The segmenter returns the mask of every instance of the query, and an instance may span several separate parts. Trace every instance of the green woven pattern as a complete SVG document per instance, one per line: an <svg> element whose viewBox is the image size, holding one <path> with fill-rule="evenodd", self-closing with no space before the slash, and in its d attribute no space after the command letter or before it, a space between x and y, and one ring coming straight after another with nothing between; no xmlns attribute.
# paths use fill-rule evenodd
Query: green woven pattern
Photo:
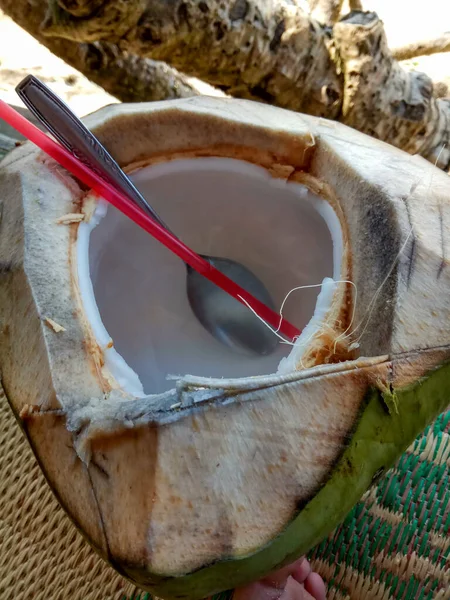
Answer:
<svg viewBox="0 0 450 600"><path fill-rule="evenodd" d="M407 600L429 600L433 598L450 598L450 411L440 416L411 446L394 467L365 496L353 509L340 527L309 554L313 565L327 581L329 588L329 598L371 598Z"/></svg>

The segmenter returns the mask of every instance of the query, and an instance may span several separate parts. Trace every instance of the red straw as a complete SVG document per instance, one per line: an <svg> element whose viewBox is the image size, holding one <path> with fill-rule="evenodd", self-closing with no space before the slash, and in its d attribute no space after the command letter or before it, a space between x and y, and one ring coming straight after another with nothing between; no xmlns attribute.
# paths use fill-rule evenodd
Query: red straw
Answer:
<svg viewBox="0 0 450 600"><path fill-rule="evenodd" d="M300 335L300 331L283 318L279 327L281 316L254 297L197 254L137 207L134 203L118 190L102 179L93 171L77 159L58 143L54 141L38 128L7 104L0 100L0 116L11 126L69 171L80 180L99 194L124 214L149 233L190 266L243 304L248 304L263 320L276 329L287 338L292 341Z"/></svg>

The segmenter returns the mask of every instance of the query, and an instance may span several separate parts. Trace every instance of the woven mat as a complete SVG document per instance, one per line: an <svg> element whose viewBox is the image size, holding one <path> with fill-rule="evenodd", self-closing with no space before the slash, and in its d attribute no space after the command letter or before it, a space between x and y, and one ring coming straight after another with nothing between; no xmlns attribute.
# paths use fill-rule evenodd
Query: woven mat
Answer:
<svg viewBox="0 0 450 600"><path fill-rule="evenodd" d="M328 600L413 600L450 599L450 411L442 415L417 439L396 465L355 507L342 525L310 554L314 569L328 582ZM150 600L151 596L138 590L104 563L82 538L58 504L48 486L3 394L0 391L0 600ZM231 592L217 596L213 600L231 599Z"/></svg>

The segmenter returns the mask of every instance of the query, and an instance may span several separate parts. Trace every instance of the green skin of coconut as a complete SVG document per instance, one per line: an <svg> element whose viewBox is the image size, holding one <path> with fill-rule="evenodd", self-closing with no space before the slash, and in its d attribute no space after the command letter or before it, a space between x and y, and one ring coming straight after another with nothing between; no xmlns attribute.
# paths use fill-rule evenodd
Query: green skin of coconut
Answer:
<svg viewBox="0 0 450 600"><path fill-rule="evenodd" d="M188 575L174 578L163 577L133 568L127 571L122 564L112 564L123 575L144 582L155 594L168 599L197 600L226 589L231 577L239 586L260 578L270 571L290 563L308 551L340 523L355 504L355 499L360 498L375 480L385 472L425 427L447 407L450 393L450 364L446 363L427 376L393 394L375 389L368 392L360 418L350 442L327 482L320 491L299 513L286 530L264 548L252 555L214 564Z"/></svg>

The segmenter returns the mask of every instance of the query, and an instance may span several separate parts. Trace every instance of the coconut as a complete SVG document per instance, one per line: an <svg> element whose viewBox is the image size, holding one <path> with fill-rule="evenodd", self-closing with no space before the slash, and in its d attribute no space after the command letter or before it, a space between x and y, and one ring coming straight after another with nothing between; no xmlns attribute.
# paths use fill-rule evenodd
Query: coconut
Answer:
<svg viewBox="0 0 450 600"><path fill-rule="evenodd" d="M197 252L239 260L263 280L278 307L291 290L282 314L304 331L293 345L281 343L272 356L238 356L205 331L189 309L184 264L29 143L11 152L0 166L1 225L0 358L4 390L51 486L66 511L96 550L128 579L164 598L197 599L253 580L295 559L323 539L426 425L447 406L450 389L450 270L447 254L450 242L450 179L431 164L336 123L246 101L202 97L158 103L110 106L88 117L86 122L176 233Z"/></svg>

